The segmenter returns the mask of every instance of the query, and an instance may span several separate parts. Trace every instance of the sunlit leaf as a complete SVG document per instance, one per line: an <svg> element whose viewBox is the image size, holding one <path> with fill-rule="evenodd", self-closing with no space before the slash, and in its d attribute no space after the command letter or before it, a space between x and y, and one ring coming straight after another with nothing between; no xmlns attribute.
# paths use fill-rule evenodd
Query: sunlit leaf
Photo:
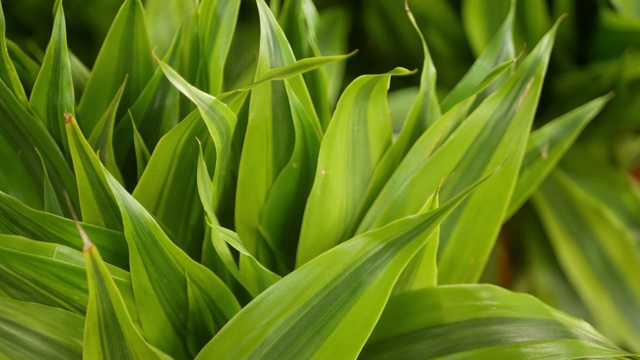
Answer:
<svg viewBox="0 0 640 360"><path fill-rule="evenodd" d="M337 246L313 259L272 286L241 310L200 353L198 358L220 358L237 359L258 358L273 359L326 358L354 358L360 351L376 322L401 271L438 225L474 187L432 212L406 218L374 231L359 236ZM318 321L317 314L323 314L323 321ZM311 282L314 286L304 286Z"/></svg>
<svg viewBox="0 0 640 360"><path fill-rule="evenodd" d="M296 154L312 154L317 148L318 140L310 142L306 139L320 139L322 130L307 88L301 75L288 77L286 86L283 80L264 83L252 90L246 131L239 168L235 215L236 230L249 252L270 269L283 273L290 271L293 261L281 261L282 257L275 255L269 245L269 239L276 239L283 233L287 234L283 240L295 243L299 233L300 219L297 215L303 211L301 204L307 196L315 167L307 163L296 171L287 171L293 164ZM258 0L261 32L259 57L255 80L267 75L269 70L293 64L295 60L294 54L282 30L264 1ZM291 199L281 203L279 213L266 213L267 203L272 199ZM303 117L296 118L293 113L295 106L301 110ZM271 217L268 221L271 225L263 226L267 215ZM289 183L289 186L276 186L275 183ZM289 243L288 250L296 246ZM291 105L298 101L299 105ZM305 138L299 138L303 133ZM296 128L303 131L296 132Z"/></svg>
<svg viewBox="0 0 640 360"><path fill-rule="evenodd" d="M386 94L391 76L409 74L406 69L398 68L386 74L361 76L349 85L341 97L320 148L316 177L306 206L296 262L297 267L350 237L348 230L354 226L353 222L365 194L366 189L375 168L387 149L391 145L392 129L387 107Z"/></svg>
<svg viewBox="0 0 640 360"><path fill-rule="evenodd" d="M600 111L611 97L605 96L594 100L552 121L543 127L533 132L528 141L527 148L507 213L507 218L511 216L527 199L544 179L549 174L583 129Z"/></svg>
<svg viewBox="0 0 640 360"><path fill-rule="evenodd" d="M197 339L209 339L215 334L210 331L218 331L240 308L233 295L221 280L203 266L192 260L170 240L150 214L111 176L103 169L122 214L125 234L129 247L132 285L145 338L151 344L173 357L195 357L192 346L188 347L188 339L198 335ZM211 316L215 323L196 328L186 326L189 322L194 323L187 314L192 314L189 309L190 305L187 289L190 285L192 292L206 300L206 313L199 316ZM202 347L205 343L198 343L196 348Z"/></svg>
<svg viewBox="0 0 640 360"><path fill-rule="evenodd" d="M86 316L84 327L83 359L108 359L121 358L144 359L169 359L171 358L147 343L134 324L119 290L111 277L105 264L102 260L96 247L89 242L85 244L84 257L86 264L86 275L88 280L89 294Z"/></svg>

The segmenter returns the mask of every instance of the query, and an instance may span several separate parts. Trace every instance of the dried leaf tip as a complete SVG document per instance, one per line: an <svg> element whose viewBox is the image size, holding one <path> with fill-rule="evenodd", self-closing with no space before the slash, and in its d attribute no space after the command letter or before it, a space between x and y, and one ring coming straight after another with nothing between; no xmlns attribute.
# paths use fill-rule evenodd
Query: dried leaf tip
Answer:
<svg viewBox="0 0 640 360"><path fill-rule="evenodd" d="M405 11L408 13L412 12L411 11L409 7L408 0L405 0L404 3Z"/></svg>
<svg viewBox="0 0 640 360"><path fill-rule="evenodd" d="M71 123L73 119L73 115L69 113L65 112L64 115L65 120L65 124L69 124Z"/></svg>
<svg viewBox="0 0 640 360"><path fill-rule="evenodd" d="M83 242L83 252L86 253L90 251L94 246L94 245L90 240L88 236L78 221L76 221L75 223L78 231Z"/></svg>

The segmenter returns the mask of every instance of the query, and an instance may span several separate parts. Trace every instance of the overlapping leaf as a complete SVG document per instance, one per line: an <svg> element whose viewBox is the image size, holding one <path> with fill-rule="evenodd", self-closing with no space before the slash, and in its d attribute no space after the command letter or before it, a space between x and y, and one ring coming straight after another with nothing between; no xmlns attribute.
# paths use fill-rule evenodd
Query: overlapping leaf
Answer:
<svg viewBox="0 0 640 360"><path fill-rule="evenodd" d="M27 98L23 87L18 76L16 69L9 56L5 34L6 26L4 14L1 4L0 5L0 79L9 89L19 102L23 105L27 103Z"/></svg>
<svg viewBox="0 0 640 360"><path fill-rule="evenodd" d="M64 127L65 113L75 114L75 105L72 75L66 36L66 27L62 1L56 1L54 26L50 42L47 48L43 62L30 97L30 107L40 118L45 123L46 127L59 145L65 151L65 155L69 154L68 144Z"/></svg>
<svg viewBox="0 0 640 360"><path fill-rule="evenodd" d="M312 191L307 201L296 262L299 266L350 237L348 230L354 226L354 221L372 174L385 152L391 144L392 130L387 108L386 95L391 76L411 73L406 70L399 68L387 74L362 76L351 83L342 95L321 146L318 158L318 168Z"/></svg>
<svg viewBox="0 0 640 360"><path fill-rule="evenodd" d="M247 291L250 295L254 297L278 281L280 277L267 269L248 252L242 242L234 232L220 226L214 208L215 190L207 169L207 166L201 151L199 156L197 181L200 198L206 213L207 221L210 228L210 240L213 247L226 268L233 276ZM238 251L239 259L237 263L231 250L230 252L229 246ZM204 240L209 242L209 237Z"/></svg>
<svg viewBox="0 0 640 360"><path fill-rule="evenodd" d="M118 288L111 277L105 264L102 260L96 247L91 242L85 242L84 257L86 264L86 274L89 287L89 295L84 328L83 359L109 359L120 358L143 359L170 359L170 357L148 344L135 326Z"/></svg>
<svg viewBox="0 0 640 360"><path fill-rule="evenodd" d="M78 190L81 204L82 220L88 223L120 231L123 229L121 217L115 200L113 195L109 189L105 176L100 169L100 162L82 133L73 115L69 114L65 114L66 118L65 125L78 184Z"/></svg>
<svg viewBox="0 0 640 360"><path fill-rule="evenodd" d="M531 53L513 76L503 84L477 108L433 154L428 152L426 157L423 149L433 148L421 144L420 139L400 165L365 216L358 231L375 228L403 216L416 213L430 194L433 188L453 173L465 174L444 183L440 195L443 202L488 170L503 163L498 173L491 179L442 225L439 255L439 277L444 283L476 281L483 267L501 223L494 216L505 212L524 152L528 135L553 41L553 29ZM428 129L424 135L426 139L433 136ZM488 217L479 220L483 214ZM406 197L400 194L413 194Z"/></svg>
<svg viewBox="0 0 640 360"><path fill-rule="evenodd" d="M204 84L204 90L211 94L217 95L222 92L224 81L224 71L226 60L234 33L241 1L239 0L202 0L198 9L198 27L201 39L200 46L201 46L202 60L201 74Z"/></svg>
<svg viewBox="0 0 640 360"><path fill-rule="evenodd" d="M44 358L54 360L61 360L82 359L82 332L84 319L80 316L61 309L28 302L23 302L0 297L0 352L3 358Z"/></svg>
<svg viewBox="0 0 640 360"><path fill-rule="evenodd" d="M637 240L632 230L626 226L616 210L594 199L589 189L557 168L542 185L534 197L534 202L562 267L601 328L608 334L622 340L637 352L640 347L638 342L640 331L640 285L637 280L637 274L640 270L640 257L637 250Z"/></svg>
<svg viewBox="0 0 640 360"><path fill-rule="evenodd" d="M121 109L131 105L140 94L152 76L154 66L144 16L144 11L140 0L125 0L116 17L103 44L94 65L85 90L79 104L77 113L80 124L85 133L90 134L105 111L127 75L128 75L128 85L122 97ZM118 115L125 115L121 110Z"/></svg>
<svg viewBox="0 0 640 360"><path fill-rule="evenodd" d="M203 266L193 261L169 239L149 213L112 177L105 171L108 181L122 213L125 235L129 246L133 291L139 305L138 310L145 337L150 343L171 356L181 358L192 357L204 343L190 344L187 339L197 338L206 341L239 310L239 306L232 294L220 279ZM191 312L193 295L203 299L206 306L199 311ZM192 316L209 316L213 321L208 323L197 322L202 327L189 327L188 324L197 320ZM188 296L187 288L192 295Z"/></svg>
<svg viewBox="0 0 640 360"><path fill-rule="evenodd" d="M527 144L527 148L512 197L509 206L506 218L510 217L535 190L544 179L552 170L577 137L582 130L603 108L610 97L606 96L594 100L554 120L531 134Z"/></svg>
<svg viewBox="0 0 640 360"><path fill-rule="evenodd" d="M17 300L27 301L60 308L81 315L85 314L88 296L84 261L81 252L60 245L34 241L22 237L10 235L0 235L0 272L3 280L0 284L0 295ZM129 309L135 310L129 274L125 271L109 265L108 272L122 294Z"/></svg>
<svg viewBox="0 0 640 360"><path fill-rule="evenodd" d="M278 14L279 22L290 43L295 56L298 58L306 58L319 56L321 55L316 37L316 24L318 20L318 12L312 0L289 0L284 2L281 12ZM323 128L326 129L331 118L331 108L328 95L328 76L324 68L320 68L304 74L304 78L314 105L317 114Z"/></svg>
<svg viewBox="0 0 640 360"><path fill-rule="evenodd" d="M453 359L486 358L506 359L523 358L531 359L536 358L638 358L612 344L585 322L578 320L548 306L528 295L518 294L490 285L460 285L454 286L435 287L397 296L390 301L366 346L360 355L361 359L390 359L440 358Z"/></svg>
<svg viewBox="0 0 640 360"><path fill-rule="evenodd" d="M202 359L211 358L246 359L251 358L276 359L323 358L354 358L360 351L378 319L397 279L404 267L424 244L439 224L466 195L475 188L476 184L436 210L424 214L408 217L371 232L366 233L337 246L310 261L269 288L239 312L207 345L197 357ZM318 314L322 314L322 321L318 321Z"/></svg>
<svg viewBox="0 0 640 360"><path fill-rule="evenodd" d="M79 236L74 221L30 208L14 198L0 191L0 233L18 235L34 240L63 245L78 250L83 248L82 240ZM128 269L128 254L126 242L123 233L88 224L82 223L83 227L96 244L102 247L107 262L123 269Z"/></svg>
<svg viewBox="0 0 640 360"><path fill-rule="evenodd" d="M41 121L28 109L26 103L22 103L13 95L12 91L4 82L0 80L0 116L3 120L0 124L0 161L4 166L11 163L11 170L2 171L0 177L0 190L10 194L32 207L39 209L43 209L43 182L42 161L46 165L50 179L56 191L56 195L60 203L66 203L64 193L67 193L73 205L77 207L77 191L74 177L60 149Z"/></svg>
<svg viewBox="0 0 640 360"><path fill-rule="evenodd" d="M288 242L287 249L295 248L295 242L298 237L302 207L309 191L315 168L313 163L294 165L296 156L316 153L322 130L308 91L301 75L289 77L285 86L284 81L274 81L263 84L252 90L247 127L239 169L235 215L236 229L248 250L262 263L280 273L289 272L293 265L291 252L269 247L269 239L276 239L284 233ZM271 69L292 64L296 60L282 30L264 1L258 0L261 28L260 52L256 74L257 81ZM292 200L280 203L278 213L267 213L268 202L281 198ZM289 183L285 187L275 183ZM293 114L295 107L301 112ZM297 167L293 172L285 170ZM275 256L274 252L284 252ZM296 98L290 100L290 94ZM283 262L277 259L288 259Z"/></svg>

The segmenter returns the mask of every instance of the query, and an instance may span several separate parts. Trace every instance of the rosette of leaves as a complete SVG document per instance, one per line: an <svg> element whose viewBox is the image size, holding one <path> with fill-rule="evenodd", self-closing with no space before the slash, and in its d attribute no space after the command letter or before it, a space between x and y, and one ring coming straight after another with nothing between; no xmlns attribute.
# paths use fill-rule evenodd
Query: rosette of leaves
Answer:
<svg viewBox="0 0 640 360"><path fill-rule="evenodd" d="M55 2L52 37L41 59L34 59L4 38L5 18L0 16L0 304L0 355L4 358L202 358L385 358L484 357L633 358L633 354L602 336L592 326L548 306L531 296L477 283L504 220L537 189L585 125L604 107L609 97L599 97L551 121L547 127L531 131L558 24L552 27L524 58L514 56L513 10L456 87L441 100L436 93L436 71L428 48L408 6L406 22L414 26L424 56L419 90L395 133L386 99L391 78L415 74L403 68L356 78L341 92L335 88L341 81L345 33L320 30L328 15L316 10L312 1L256 2L258 41L237 21L241 1L156 1L124 0L90 72L69 51L62 2ZM632 316L615 322L631 349L638 349ZM557 175L549 189L567 197L582 196ZM640 297L635 293L623 310L631 310ZM256 57L233 58L238 49ZM634 256L614 248L617 256ZM550 202L541 194L541 207Z"/></svg>

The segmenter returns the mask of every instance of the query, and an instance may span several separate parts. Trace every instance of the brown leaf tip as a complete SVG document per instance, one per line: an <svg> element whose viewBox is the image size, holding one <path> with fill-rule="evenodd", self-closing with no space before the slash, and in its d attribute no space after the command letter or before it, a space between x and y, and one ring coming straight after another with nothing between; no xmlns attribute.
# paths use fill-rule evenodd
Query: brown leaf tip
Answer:
<svg viewBox="0 0 640 360"><path fill-rule="evenodd" d="M64 113L65 121L65 125L69 124L71 123L73 119L73 115L69 113L64 112L66 113Z"/></svg>

